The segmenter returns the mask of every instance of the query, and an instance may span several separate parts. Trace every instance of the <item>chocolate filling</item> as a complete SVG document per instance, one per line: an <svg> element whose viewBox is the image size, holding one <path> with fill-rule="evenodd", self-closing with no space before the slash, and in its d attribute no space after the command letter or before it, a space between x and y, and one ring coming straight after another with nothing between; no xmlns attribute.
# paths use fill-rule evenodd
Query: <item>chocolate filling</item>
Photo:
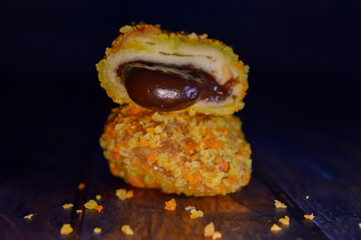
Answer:
<svg viewBox="0 0 361 240"><path fill-rule="evenodd" d="M181 110L189 107L200 100L219 102L224 100L231 94L234 80L229 81L223 85L219 85L211 75L190 65L184 66L180 66L160 64L139 61L126 63L121 65L117 72L123 81L130 97L134 102L143 107L156 111L172 111Z"/></svg>

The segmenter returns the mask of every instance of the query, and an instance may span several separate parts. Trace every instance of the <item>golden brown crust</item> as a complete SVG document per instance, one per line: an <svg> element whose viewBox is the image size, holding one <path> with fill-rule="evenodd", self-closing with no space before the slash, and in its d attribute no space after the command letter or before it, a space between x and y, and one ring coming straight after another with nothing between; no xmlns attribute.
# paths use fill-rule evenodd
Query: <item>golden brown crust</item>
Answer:
<svg viewBox="0 0 361 240"><path fill-rule="evenodd" d="M120 29L121 34L113 41L111 49L107 47L105 57L97 65L98 75L102 86L114 102L121 104L128 104L133 103L128 94L124 86L123 81L116 72L119 66L123 63L131 61L147 61L164 64L181 65L192 65L213 75L221 86L231 79L235 80L232 93L227 99L221 102L211 102L203 100L186 109L190 114L200 113L221 115L230 114L243 108L244 104L242 99L245 97L248 86L247 77L248 69L233 51L230 47L217 40L207 38L207 35L187 34L181 32L171 33L165 31L153 25L142 24L134 26L125 26Z"/></svg>
<svg viewBox="0 0 361 240"><path fill-rule="evenodd" d="M124 178L127 182L136 187L159 188L168 193L183 193L188 196L209 196L234 192L243 186L247 185L250 179L251 170L250 147L240 129L241 125L239 119L233 116L210 116L199 114L191 116L185 111L162 113L146 110L135 105L130 105L114 109L107 122L104 133L100 139L100 143L104 151L104 155L109 162L111 172L116 176Z"/></svg>

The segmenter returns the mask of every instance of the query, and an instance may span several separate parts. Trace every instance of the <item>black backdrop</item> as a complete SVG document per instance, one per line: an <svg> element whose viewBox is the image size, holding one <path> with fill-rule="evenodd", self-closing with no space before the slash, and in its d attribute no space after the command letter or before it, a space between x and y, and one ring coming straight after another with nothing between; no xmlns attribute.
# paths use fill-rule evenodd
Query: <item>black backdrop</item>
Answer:
<svg viewBox="0 0 361 240"><path fill-rule="evenodd" d="M361 117L360 85L361 77L361 12L360 1L166 1L162 2L148 1L58 1L38 0L26 1L0 1L0 77L1 81L0 108L0 151L2 176L41 169L58 172L59 162L70 163L75 160L64 158L64 152L79 152L79 143L93 136L100 136L103 124L111 108L115 106L99 86L95 65L103 56L105 49L118 34L118 29L123 25L141 21L159 25L172 31L183 30L188 32L207 33L210 37L219 39L232 46L241 59L251 67L249 78L250 88L247 96L245 109L239 113L244 123L243 127L247 137L253 144L257 144L257 136L287 131L296 134L302 131L337 132L344 136L360 127Z"/></svg>

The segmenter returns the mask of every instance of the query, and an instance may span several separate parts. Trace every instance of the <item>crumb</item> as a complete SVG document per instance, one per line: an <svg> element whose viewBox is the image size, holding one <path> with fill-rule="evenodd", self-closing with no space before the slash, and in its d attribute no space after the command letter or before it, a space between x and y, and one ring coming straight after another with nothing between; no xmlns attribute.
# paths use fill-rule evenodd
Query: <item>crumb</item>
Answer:
<svg viewBox="0 0 361 240"><path fill-rule="evenodd" d="M131 191L126 191L126 189L117 189L115 194L116 194L117 197L121 200L129 199L133 197L133 191L129 190Z"/></svg>
<svg viewBox="0 0 361 240"><path fill-rule="evenodd" d="M189 212L191 212L190 218L193 219L200 218L198 217L203 217L203 211L199 210L198 211L195 209L193 209Z"/></svg>
<svg viewBox="0 0 361 240"><path fill-rule="evenodd" d="M63 224L63 225L60 230L60 233L64 235L67 235L73 232L73 229L70 224Z"/></svg>
<svg viewBox="0 0 361 240"><path fill-rule="evenodd" d="M80 209L81 210L76 210L76 213L81 214L82 214L83 211Z"/></svg>
<svg viewBox="0 0 361 240"><path fill-rule="evenodd" d="M99 195L96 195L96 198L98 201L101 200L102 196L101 198L101 195L97 194Z"/></svg>
<svg viewBox="0 0 361 240"><path fill-rule="evenodd" d="M134 233L132 229L131 229L129 225L123 225L121 228L122 232L127 235L133 235Z"/></svg>
<svg viewBox="0 0 361 240"><path fill-rule="evenodd" d="M97 202L94 200L89 200L88 202L84 204L85 208L90 209L95 209L96 207L97 206L98 206Z"/></svg>
<svg viewBox="0 0 361 240"><path fill-rule="evenodd" d="M94 229L94 233L98 234L101 233L102 229L98 227L95 227Z"/></svg>
<svg viewBox="0 0 361 240"><path fill-rule="evenodd" d="M281 230L283 229L276 224L273 224L270 230L274 232L276 232Z"/></svg>
<svg viewBox="0 0 361 240"><path fill-rule="evenodd" d="M196 209L196 207L192 206L188 206L184 209L187 211L189 211L193 209Z"/></svg>
<svg viewBox="0 0 361 240"><path fill-rule="evenodd" d="M95 211L96 210L99 212L101 212L103 208L103 206L101 205L99 205L95 207Z"/></svg>
<svg viewBox="0 0 361 240"><path fill-rule="evenodd" d="M66 209L71 208L74 206L72 203L67 203L62 206L62 207Z"/></svg>
<svg viewBox="0 0 361 240"><path fill-rule="evenodd" d="M24 216L24 220L25 219L31 220L34 214L31 214Z"/></svg>
<svg viewBox="0 0 361 240"><path fill-rule="evenodd" d="M85 188L85 184L84 183L80 183L78 186L79 191L80 190L83 190Z"/></svg>
<svg viewBox="0 0 361 240"><path fill-rule="evenodd" d="M209 223L209 224L205 226L204 231L204 236L207 237L212 237L213 240L218 239L216 238L221 238L222 236L223 235L219 232L214 230L216 229L215 228L213 222Z"/></svg>
<svg viewBox="0 0 361 240"><path fill-rule="evenodd" d="M170 201L165 202L165 206L166 204L165 209L168 210L175 210L176 208L176 204L177 206L175 199L171 199Z"/></svg>
<svg viewBox="0 0 361 240"><path fill-rule="evenodd" d="M212 236L212 240L214 240L222 237L222 234L220 232L216 231L215 231Z"/></svg>
<svg viewBox="0 0 361 240"><path fill-rule="evenodd" d="M358 224L359 228L361 228L361 223Z"/></svg>
<svg viewBox="0 0 361 240"><path fill-rule="evenodd" d="M274 204L276 208L287 208L287 206L283 203L277 200L273 200L276 202Z"/></svg>
<svg viewBox="0 0 361 240"><path fill-rule="evenodd" d="M84 207L88 209L94 209L98 211L98 212L102 211L103 207L104 206L98 205L98 203L94 200L89 200L88 202L84 204Z"/></svg>
<svg viewBox="0 0 361 240"><path fill-rule="evenodd" d="M215 230L215 228L213 222L209 223L209 224L205 226L204 231L204 236L207 237L211 237L213 234Z"/></svg>
<svg viewBox="0 0 361 240"><path fill-rule="evenodd" d="M306 214L304 215L305 219L312 220L314 219L314 217L313 213L312 213L308 215Z"/></svg>
<svg viewBox="0 0 361 240"><path fill-rule="evenodd" d="M290 219L286 214L284 218L280 218L279 221L280 222L284 225L289 225L290 223Z"/></svg>
<svg viewBox="0 0 361 240"><path fill-rule="evenodd" d="M304 198L309 199L309 195L308 195Z"/></svg>

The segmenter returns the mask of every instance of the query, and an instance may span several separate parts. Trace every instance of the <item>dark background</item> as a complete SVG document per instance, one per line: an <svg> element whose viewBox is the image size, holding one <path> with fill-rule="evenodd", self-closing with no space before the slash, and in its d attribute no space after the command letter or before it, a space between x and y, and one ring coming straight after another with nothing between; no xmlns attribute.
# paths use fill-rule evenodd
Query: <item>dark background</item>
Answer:
<svg viewBox="0 0 361 240"><path fill-rule="evenodd" d="M111 108L115 106L98 83L95 65L103 57L105 50L119 33L118 29L124 25L141 21L153 24L161 24L163 28L173 31L184 30L188 32L207 33L212 38L219 39L231 46L244 62L250 66L249 82L250 86L246 100L246 107L240 114L247 139L256 147L259 135L280 136L295 135L310 131L327 132L344 138L359 137L356 133L360 131L361 32L361 14L360 1L166 1L162 2L146 1L20 1L0 1L0 134L1 138L0 151L1 166L0 171L2 178L46 171L55 173L70 168L73 172L80 164L86 164L86 159L76 163L76 156L87 150L88 141L96 141L103 129L103 125Z"/></svg>

